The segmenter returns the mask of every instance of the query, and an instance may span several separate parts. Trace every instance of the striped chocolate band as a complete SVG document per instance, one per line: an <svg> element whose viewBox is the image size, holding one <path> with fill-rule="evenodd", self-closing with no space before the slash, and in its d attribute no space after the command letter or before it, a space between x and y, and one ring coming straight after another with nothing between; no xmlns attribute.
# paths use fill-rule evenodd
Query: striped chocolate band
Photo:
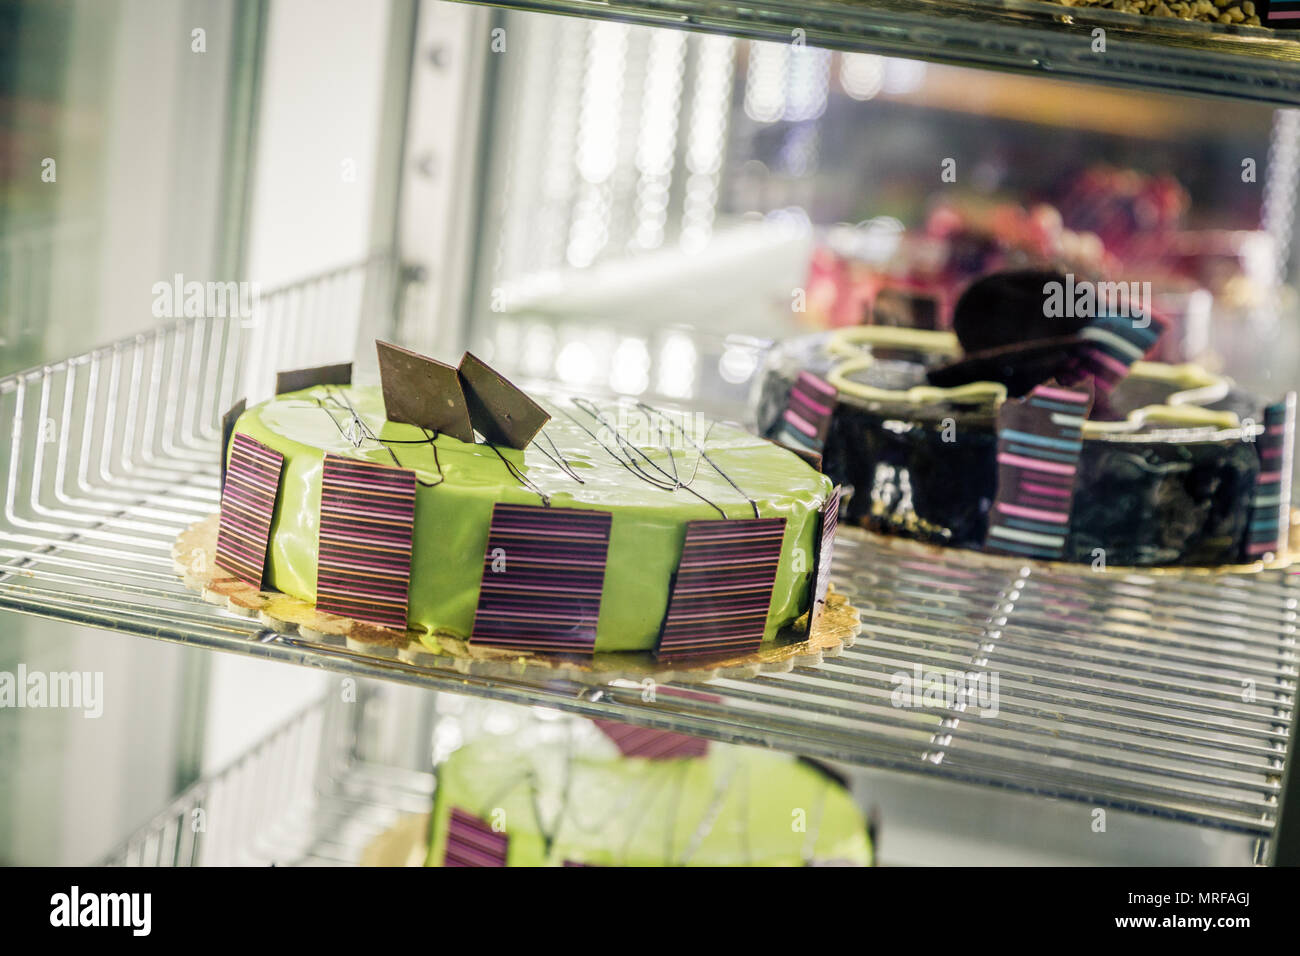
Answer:
<svg viewBox="0 0 1300 956"><path fill-rule="evenodd" d="M459 808L453 807L450 813L442 867L507 867L509 838L507 834L495 832L484 820Z"/></svg>
<svg viewBox="0 0 1300 956"><path fill-rule="evenodd" d="M215 564L241 581L261 590L263 584L270 529L276 503L283 462L282 454L239 432L232 439L225 481L222 490Z"/></svg>
<svg viewBox="0 0 1300 956"><path fill-rule="evenodd" d="M413 471L327 454L323 468L318 563L317 609L394 629L406 629L415 506L416 479Z"/></svg>
<svg viewBox="0 0 1300 956"><path fill-rule="evenodd" d="M988 550L1045 559L1059 559L1063 554L1068 534L1075 479L1082 447L1082 425L1090 410L1093 398L1091 391L1040 384L1024 399L1004 402L998 413L998 483L985 545Z"/></svg>
<svg viewBox="0 0 1300 956"><path fill-rule="evenodd" d="M610 512L497 503L494 507L483 562L483 570L471 643L515 649L590 654L594 650L612 518Z"/></svg>
<svg viewBox="0 0 1300 956"><path fill-rule="evenodd" d="M809 633L824 609L829 586L834 544L842 495L842 486L836 485L829 496L821 511L819 544L814 564L814 579L813 599L810 605L809 624Z"/></svg>
<svg viewBox="0 0 1300 956"><path fill-rule="evenodd" d="M1097 393L1108 394L1128 374L1133 364L1141 359L1156 343L1164 328L1157 320L1149 318L1145 327L1136 326L1133 318L1107 315L1098 318L1078 333L1088 344L1074 364L1074 381L1080 383L1086 379L1093 380Z"/></svg>
<svg viewBox="0 0 1300 956"><path fill-rule="evenodd" d="M837 393L833 387L818 377L802 370L791 387L782 421L781 442L790 446L818 453L824 445L829 430Z"/></svg>
<svg viewBox="0 0 1300 956"><path fill-rule="evenodd" d="M786 521L782 518L727 520L695 520L687 523L682 555L672 585L667 611L661 631L656 655L662 659L692 655L750 651L758 647L764 635L776 573L780 561Z"/></svg>
<svg viewBox="0 0 1300 956"><path fill-rule="evenodd" d="M1264 411L1264 430L1256 442L1261 465L1252 497L1245 545L1246 557L1251 560L1282 553L1289 544L1291 468L1293 463L1296 408L1295 393L1290 393L1282 400L1267 406Z"/></svg>

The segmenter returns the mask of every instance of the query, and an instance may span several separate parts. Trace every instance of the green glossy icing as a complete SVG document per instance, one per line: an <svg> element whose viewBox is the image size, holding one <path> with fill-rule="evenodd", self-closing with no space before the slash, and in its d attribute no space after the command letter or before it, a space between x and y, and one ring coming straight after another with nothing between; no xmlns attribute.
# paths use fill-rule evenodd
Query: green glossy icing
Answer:
<svg viewBox="0 0 1300 956"><path fill-rule="evenodd" d="M503 826L509 838L507 866L562 865L566 860L591 865L642 866L799 866L814 861L840 861L868 866L872 852L863 817L845 790L825 774L782 753L712 744L706 757L665 760L620 757L608 741L580 747L572 741L523 746L515 735L482 737L459 749L438 770L427 865L438 865L444 856L449 816L453 806Z"/></svg>
<svg viewBox="0 0 1300 956"><path fill-rule="evenodd" d="M688 520L720 518L718 511L685 490L661 490L631 473L569 416L575 417L604 440L609 435L567 399L538 397L553 415L544 432L584 481L580 484L543 453L552 447L540 438L524 450L498 449L557 508L593 508L614 513L596 644L597 651L652 650L667 606L670 579L678 561ZM283 395L245 411L235 429L285 455L280 495L271 531L268 574L271 587L304 600L315 601L321 470L324 452L394 465L391 448L401 467L412 469L423 482L439 481L433 450L416 426L387 422L379 388L354 386L346 388L320 387ZM418 486L408 618L434 644L436 630L467 638L472 629L493 503L541 504L539 494L522 485L488 444L466 444L443 434L435 442L443 480L434 487ZM781 563L775 583L765 641L807 608L819 512L832 484L792 453L733 427L717 424L708 430L705 447L710 458L758 505L760 516L787 518ZM673 451L645 446L645 453L667 471L677 473L730 518L752 517L751 505L705 462L695 469L698 453L688 444ZM358 448L339 431L352 417L337 400L344 396L374 435L395 445L366 441ZM611 421L617 421L617 404L606 401L598 404ZM328 400L335 413L333 420L320 401Z"/></svg>

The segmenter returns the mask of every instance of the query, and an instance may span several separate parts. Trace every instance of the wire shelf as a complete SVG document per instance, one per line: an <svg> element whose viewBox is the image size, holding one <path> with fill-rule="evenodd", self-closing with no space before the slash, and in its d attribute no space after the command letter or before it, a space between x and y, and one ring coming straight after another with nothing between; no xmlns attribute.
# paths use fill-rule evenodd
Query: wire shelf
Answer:
<svg viewBox="0 0 1300 956"><path fill-rule="evenodd" d="M123 842L101 864L131 867L211 866L349 866L359 864L368 845L405 816L429 811L434 784L433 773L408 770L367 759L358 741L364 734L365 698L349 705L336 696L319 700L274 731L232 764L192 785Z"/></svg>
<svg viewBox="0 0 1300 956"><path fill-rule="evenodd" d="M900 57L1149 90L1217 95L1284 105L1300 104L1300 46L1282 33L1262 28L1233 27L1025 0L766 0L744 4L729 0L493 0L485 5L655 26L664 26L784 43L800 38L810 46ZM1104 52L1094 49L1094 30L1104 30Z"/></svg>
<svg viewBox="0 0 1300 956"><path fill-rule="evenodd" d="M274 631L207 602L185 588L173 570L169 548L180 530L218 508L218 416L243 390L247 351L268 335L284 344L282 367L293 367L314 337L302 333L336 305L330 295L297 288L291 298L317 307L293 307L280 295L268 297L266 327L247 328L238 320L192 319L71 359L0 380L0 420L13 422L10 440L0 453L4 508L0 521L0 608L155 638L457 693L530 704L875 767L1068 799L1268 838L1275 825L1297 677L1296 621L1299 578L1279 571L1220 575L1098 574L975 560L971 554L909 547L848 530L838 542L832 580L863 610L864 633L856 646L822 665L754 679L711 681L717 701L647 694L639 683L617 682L601 686L484 676L375 656ZM922 707L895 706L901 677L972 672L998 681L995 711L958 700Z"/></svg>

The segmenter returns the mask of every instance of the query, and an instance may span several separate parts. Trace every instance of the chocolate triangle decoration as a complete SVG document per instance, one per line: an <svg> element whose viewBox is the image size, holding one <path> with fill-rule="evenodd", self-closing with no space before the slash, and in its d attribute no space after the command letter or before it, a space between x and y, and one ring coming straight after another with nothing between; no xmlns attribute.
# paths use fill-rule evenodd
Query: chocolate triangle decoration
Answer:
<svg viewBox="0 0 1300 956"><path fill-rule="evenodd" d="M280 453L241 433L235 435L231 447L227 477L222 490L215 564L246 584L262 591L270 532L284 461Z"/></svg>
<svg viewBox="0 0 1300 956"><path fill-rule="evenodd" d="M997 421L998 483L985 546L990 551L1058 561L1064 554L1077 472L1083 446L1082 427L1094 401L1091 387L1065 388L1053 383L1037 386L1022 400L1006 400L999 410Z"/></svg>
<svg viewBox="0 0 1300 956"><path fill-rule="evenodd" d="M550 418L550 414L518 388L471 353L466 351L459 366L459 373L473 426L487 441L517 449L524 449Z"/></svg>
<svg viewBox="0 0 1300 956"><path fill-rule="evenodd" d="M474 430L471 423L469 410L457 368L389 343L376 341L383 397L387 420L415 425L448 435L466 443L474 443Z"/></svg>
<svg viewBox="0 0 1300 956"><path fill-rule="evenodd" d="M247 403L246 398L240 398L222 417L222 440L220 456L220 488L224 491L228 469L228 454L230 449L232 436L236 422L246 409Z"/></svg>
<svg viewBox="0 0 1300 956"><path fill-rule="evenodd" d="M489 824L479 817L454 806L450 813L442 867L507 867L509 838L507 834L495 832Z"/></svg>
<svg viewBox="0 0 1300 956"><path fill-rule="evenodd" d="M697 520L687 522L681 558L672 581L668 605L655 654L661 660L692 656L747 652L757 649L763 638L784 539L786 518Z"/></svg>
<svg viewBox="0 0 1300 956"><path fill-rule="evenodd" d="M352 381L352 363L341 363L287 371L276 373L276 395L297 391L319 385L332 385L341 386L350 385Z"/></svg>
<svg viewBox="0 0 1300 956"><path fill-rule="evenodd" d="M1291 489L1296 417L1296 394L1292 392L1263 410L1264 433L1255 441L1261 464L1251 502L1245 545L1246 558L1253 561L1286 553L1289 544Z"/></svg>

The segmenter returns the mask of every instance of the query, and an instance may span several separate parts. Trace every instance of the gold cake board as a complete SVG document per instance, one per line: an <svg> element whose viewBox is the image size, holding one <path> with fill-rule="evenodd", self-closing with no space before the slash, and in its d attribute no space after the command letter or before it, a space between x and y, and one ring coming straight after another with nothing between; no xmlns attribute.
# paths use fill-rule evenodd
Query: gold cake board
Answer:
<svg viewBox="0 0 1300 956"><path fill-rule="evenodd" d="M358 864L364 867L419 867L425 865L429 846L429 813L403 814L398 821L369 841L363 849Z"/></svg>
<svg viewBox="0 0 1300 956"><path fill-rule="evenodd" d="M267 628L321 644L344 645L353 652L482 676L570 679L586 683L604 683L616 679L700 682L718 677L744 678L821 663L824 658L837 656L845 646L852 646L861 628L859 612L832 588L810 636L805 634L806 614L756 651L710 658L706 661L662 663L649 652L600 652L587 656L550 654L498 648L476 644L446 632L400 631L318 611L311 603L285 594L261 591L233 577L215 565L219 515L212 515L181 532L171 550L177 571L187 586L202 593L203 599L260 620Z"/></svg>

